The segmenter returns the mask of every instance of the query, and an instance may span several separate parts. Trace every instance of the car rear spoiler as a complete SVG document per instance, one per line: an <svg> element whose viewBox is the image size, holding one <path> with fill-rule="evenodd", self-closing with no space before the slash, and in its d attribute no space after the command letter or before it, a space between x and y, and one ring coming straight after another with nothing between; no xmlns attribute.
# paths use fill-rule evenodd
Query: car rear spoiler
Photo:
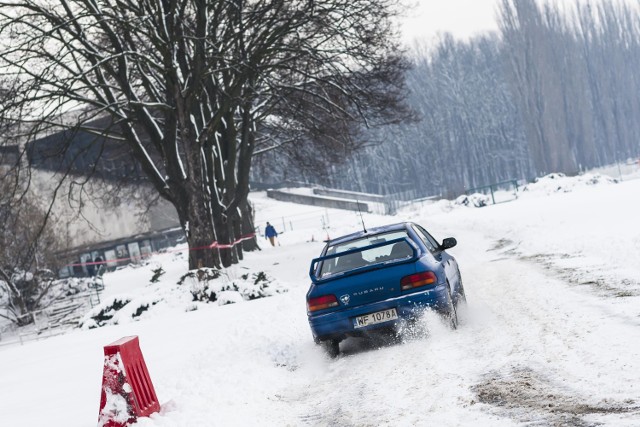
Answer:
<svg viewBox="0 0 640 427"><path fill-rule="evenodd" d="M412 261L417 258L419 250L416 244L409 237L403 237L359 248L357 248L342 252L313 259L310 266L309 275L314 284L320 283L360 272L378 269L390 264L402 263ZM353 269L333 274L325 278L321 278L317 277L319 265L323 261L351 254L394 244L403 241L407 243L413 252L412 258L391 260L374 263Z"/></svg>

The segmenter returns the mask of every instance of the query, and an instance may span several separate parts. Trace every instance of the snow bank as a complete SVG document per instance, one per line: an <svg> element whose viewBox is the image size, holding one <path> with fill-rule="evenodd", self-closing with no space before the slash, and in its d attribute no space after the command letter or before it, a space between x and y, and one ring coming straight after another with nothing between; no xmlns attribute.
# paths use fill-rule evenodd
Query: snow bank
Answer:
<svg viewBox="0 0 640 427"><path fill-rule="evenodd" d="M533 183L527 184L521 191L527 195L535 194L536 195L546 195L559 192L570 192L581 188L598 185L606 185L615 184L619 182L618 180L606 175L588 173L572 177L568 177L561 173L553 173L540 178L536 178Z"/></svg>
<svg viewBox="0 0 640 427"><path fill-rule="evenodd" d="M186 272L186 253L159 254L147 265L105 274L104 312L114 315L101 329L81 330L22 346L0 346L0 403L0 424L15 427L78 427L97 424L103 356L102 347L124 336L137 335L162 408L161 412L135 422L138 427L330 425L443 426L586 425L639 426L640 340L638 309L640 301L640 230L638 223L640 180L613 182L555 175L530 184L516 201L476 208L442 200L410 206L392 218L363 213L367 227L414 219L439 238L455 235L459 244L450 250L459 262L469 304L458 330L452 331L439 324L436 316L425 315L424 331L392 343L371 343L355 339L342 343L343 356L333 361L315 346L306 319L305 295L309 282L309 263L324 247L318 236L329 232L334 237L361 229L359 215L277 202L255 195L258 224L268 221L288 228L280 237L281 246L264 245L261 251L246 254L243 263L226 271L228 277L209 281L208 288L188 277L179 285ZM267 275L269 292L282 285L287 291L248 302L253 291L264 292L255 282L260 271ZM207 298L215 291L216 302L194 301L194 293ZM117 298L130 300L116 311L112 307ZM131 317L141 305L154 303L148 310ZM160 265L166 273L151 281Z"/></svg>
<svg viewBox="0 0 640 427"><path fill-rule="evenodd" d="M137 294L122 294L109 296L85 315L79 324L81 329L91 329L111 325L124 324L137 321L143 318L150 318L178 312L193 311L198 309L204 304L213 303L219 305L238 303L271 296L288 291L287 287L261 271L254 273L246 273L233 279L227 272L206 268L186 272L175 285L161 280L157 268L149 286L143 287L144 291Z"/></svg>

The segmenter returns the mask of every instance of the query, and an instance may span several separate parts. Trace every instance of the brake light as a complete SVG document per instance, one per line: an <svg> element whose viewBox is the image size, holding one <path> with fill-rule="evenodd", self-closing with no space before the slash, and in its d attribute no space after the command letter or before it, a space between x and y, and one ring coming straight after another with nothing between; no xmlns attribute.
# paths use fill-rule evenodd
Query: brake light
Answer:
<svg viewBox="0 0 640 427"><path fill-rule="evenodd" d="M308 311L311 312L325 309L338 306L338 301L335 295L326 295L318 297L310 298L307 303L308 307Z"/></svg>
<svg viewBox="0 0 640 427"><path fill-rule="evenodd" d="M437 279L436 275L433 272L429 271L427 272L423 272L403 277L401 280L401 290L407 290L436 283Z"/></svg>

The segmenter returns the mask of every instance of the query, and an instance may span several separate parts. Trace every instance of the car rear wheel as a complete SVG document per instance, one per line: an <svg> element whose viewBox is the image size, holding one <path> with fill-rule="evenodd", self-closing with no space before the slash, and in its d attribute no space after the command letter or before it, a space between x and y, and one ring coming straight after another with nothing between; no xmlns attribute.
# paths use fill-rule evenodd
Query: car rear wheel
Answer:
<svg viewBox="0 0 640 427"><path fill-rule="evenodd" d="M332 358L334 358L338 356L340 351L339 349L339 345L340 341L336 339L328 339L330 340L322 341L319 343L326 353Z"/></svg>
<svg viewBox="0 0 640 427"><path fill-rule="evenodd" d="M447 315L451 329L457 329L458 325L458 319L457 314L456 305L453 300L449 283L447 281L448 299L448 311Z"/></svg>
<svg viewBox="0 0 640 427"><path fill-rule="evenodd" d="M456 305L458 305L461 303L466 304L467 302L465 291L463 285L462 280L460 280L459 285L457 292Z"/></svg>

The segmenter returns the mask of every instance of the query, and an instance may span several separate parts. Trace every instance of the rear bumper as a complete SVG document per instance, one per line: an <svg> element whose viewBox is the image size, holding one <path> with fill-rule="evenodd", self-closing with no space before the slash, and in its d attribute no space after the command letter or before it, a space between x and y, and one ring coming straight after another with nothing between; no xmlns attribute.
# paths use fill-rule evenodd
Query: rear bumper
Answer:
<svg viewBox="0 0 640 427"><path fill-rule="evenodd" d="M343 339L350 336L361 336L373 330L391 328L401 321L416 318L427 308L433 308L439 310L446 310L448 299L447 285L440 285L424 291L407 294L399 297L361 306L345 309L335 312L310 315L308 319L315 341L321 341L332 339ZM384 310L395 308L399 319L360 328L354 328L353 318L359 316Z"/></svg>

